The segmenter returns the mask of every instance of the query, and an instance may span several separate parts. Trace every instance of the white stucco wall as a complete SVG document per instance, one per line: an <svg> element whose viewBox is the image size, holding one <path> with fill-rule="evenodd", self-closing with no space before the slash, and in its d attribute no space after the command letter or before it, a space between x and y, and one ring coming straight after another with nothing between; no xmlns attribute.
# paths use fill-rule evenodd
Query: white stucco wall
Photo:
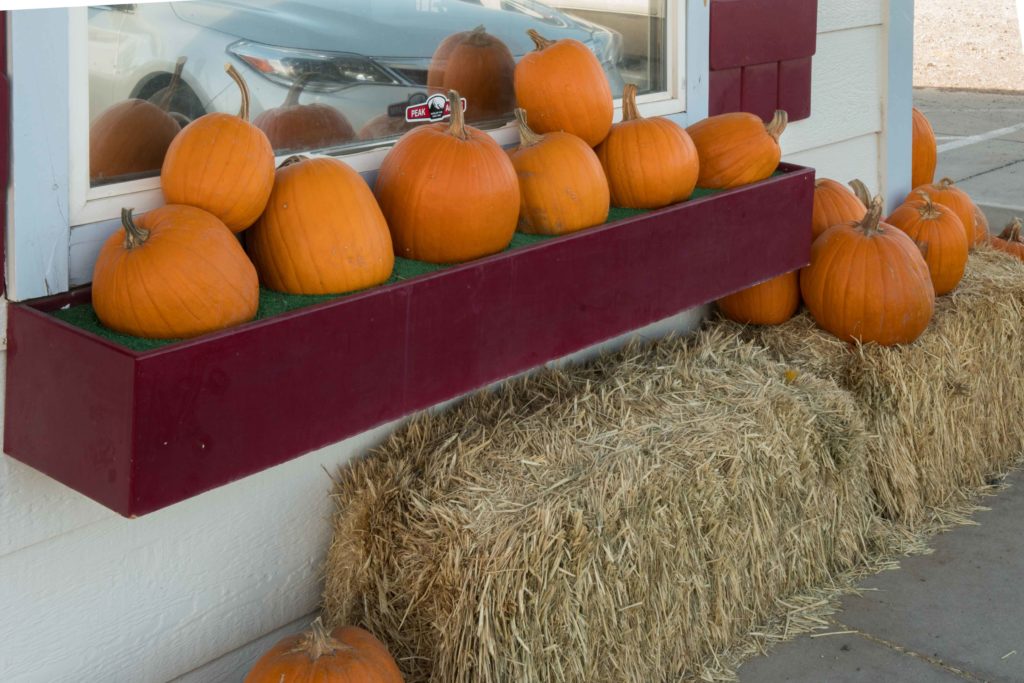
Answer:
<svg viewBox="0 0 1024 683"><path fill-rule="evenodd" d="M390 424L137 520L125 520L8 457L0 457L0 681L90 681L138 683L238 681L259 652L283 634L305 627L318 602L320 562L329 541L329 472L384 438L398 423ZM845 181L858 176L875 190L885 182L879 161L883 140L884 74L887 64L882 0L851 3L844 0L819 0L819 47L814 62L812 118L792 124L783 139L786 160L817 167L819 174ZM692 328L702 314L694 310L645 332L652 336Z"/></svg>

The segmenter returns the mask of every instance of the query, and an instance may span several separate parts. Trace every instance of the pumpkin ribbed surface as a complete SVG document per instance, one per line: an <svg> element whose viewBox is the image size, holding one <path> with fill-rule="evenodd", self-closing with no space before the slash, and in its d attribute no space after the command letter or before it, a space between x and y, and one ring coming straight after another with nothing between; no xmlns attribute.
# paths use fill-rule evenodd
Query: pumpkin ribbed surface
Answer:
<svg viewBox="0 0 1024 683"><path fill-rule="evenodd" d="M357 136L349 120L337 109L322 103L300 104L299 98L309 78L308 74L296 82L289 91L284 102L281 106L263 111L254 119L253 124L265 133L273 149L301 151L310 150L339 145L352 140Z"/></svg>
<svg viewBox="0 0 1024 683"><path fill-rule="evenodd" d="M725 317L744 324L767 325L777 325L789 320L795 313L799 306L800 300L799 279L797 270L771 279L722 298L716 302L719 309Z"/></svg>
<svg viewBox="0 0 1024 683"><path fill-rule="evenodd" d="M888 217L887 222L903 231L921 248L928 266L936 295L946 294L956 288L962 278L968 259L968 241L961 221L950 209L934 202L927 193L921 193L919 201L907 201Z"/></svg>
<svg viewBox="0 0 1024 683"><path fill-rule="evenodd" d="M699 157L699 175L697 183L700 187L716 189L728 189L752 183L769 177L776 169L781 159L780 137L785 129L788 119L785 111L779 110L767 125L755 114L736 112L713 116L696 123L686 129L696 146Z"/></svg>
<svg viewBox="0 0 1024 683"><path fill-rule="evenodd" d="M933 182L937 163L937 147L935 135L931 125L926 116L915 107L912 111L912 186L916 188Z"/></svg>
<svg viewBox="0 0 1024 683"><path fill-rule="evenodd" d="M976 246L980 244L988 243L991 237L989 223L987 218L983 211L976 204L974 207L974 236L973 245Z"/></svg>
<svg viewBox="0 0 1024 683"><path fill-rule="evenodd" d="M859 198L846 187L834 180L826 178L816 179L813 202L812 221L812 239L815 239L828 228L834 225L862 220L868 209Z"/></svg>
<svg viewBox="0 0 1024 683"><path fill-rule="evenodd" d="M952 210L960 220L964 228L966 238L972 246L975 242L975 214L976 206L967 193L955 186L954 181L949 178L944 178L938 182L915 187L911 194L907 197L906 201L914 201L921 191L927 193L935 203L940 204Z"/></svg>
<svg viewBox="0 0 1024 683"><path fill-rule="evenodd" d="M168 205L148 212L137 219L132 218L130 210L122 211L122 228L110 236L102 248L94 268L92 291L92 304L101 322L111 330L139 337L158 339L187 338L235 325L252 319L257 312L259 294L257 273L234 235L214 216L198 208L179 205Z"/></svg>
<svg viewBox="0 0 1024 683"><path fill-rule="evenodd" d="M370 189L360 175L341 161L333 158L316 158L286 162L277 172L274 187L264 213L246 235L246 244L262 282L270 289L295 294L329 294L349 292L379 284L387 280L393 270L394 256L388 227Z"/></svg>
<svg viewBox="0 0 1024 683"><path fill-rule="evenodd" d="M130 99L110 106L95 119L90 128L89 143L90 179L94 181L115 178L123 175L154 171L160 168L168 148L180 129L179 123L160 107L145 100Z"/></svg>

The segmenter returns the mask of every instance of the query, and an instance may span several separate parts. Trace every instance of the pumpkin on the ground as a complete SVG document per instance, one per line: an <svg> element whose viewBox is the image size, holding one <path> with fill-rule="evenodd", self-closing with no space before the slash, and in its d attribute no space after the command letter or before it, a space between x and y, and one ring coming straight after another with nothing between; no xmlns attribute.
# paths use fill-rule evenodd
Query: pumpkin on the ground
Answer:
<svg viewBox="0 0 1024 683"><path fill-rule="evenodd" d="M1024 261L1024 239L1021 234L1023 225L1020 218L1014 218L997 237L993 237L990 242L993 248L1004 252L1014 256Z"/></svg>
<svg viewBox="0 0 1024 683"><path fill-rule="evenodd" d="M608 182L598 157L582 139L568 133L556 132L538 135L529 128L526 111L520 108L515 110L521 143L510 155L518 177L521 199L518 229L524 233L556 235L568 233L603 223L607 219L610 201Z"/></svg>
<svg viewBox="0 0 1024 683"><path fill-rule="evenodd" d="M834 225L860 220L867 213L867 208L855 194L838 182L827 178L816 179L813 202L812 219L812 239L815 239L828 228Z"/></svg>
<svg viewBox="0 0 1024 683"><path fill-rule="evenodd" d="M196 206L212 213L225 223L232 232L241 232L250 226L261 214L272 189L275 169L273 149L265 134L249 121L249 92L244 80L232 65L225 68L241 90L241 107L238 116L216 112L203 115L184 128L169 146L161 170L161 183L164 196L168 203Z"/></svg>
<svg viewBox="0 0 1024 683"><path fill-rule="evenodd" d="M339 159L291 157L277 170L275 184L264 213L246 234L246 245L264 285L273 290L297 294L336 294L367 288L384 282L390 277L394 263L393 247L387 225L370 189L361 176Z"/></svg>
<svg viewBox="0 0 1024 683"><path fill-rule="evenodd" d="M962 278L968 259L968 243L962 222L950 209L934 202L926 192L920 192L918 201L910 200L902 205L887 218L887 222L903 231L919 245L927 263L936 295L946 294L956 288Z"/></svg>
<svg viewBox="0 0 1024 683"><path fill-rule="evenodd" d="M912 113L912 186L916 188L933 182L937 163L937 147L935 135L931 125L927 118L921 111L914 107Z"/></svg>
<svg viewBox="0 0 1024 683"><path fill-rule="evenodd" d="M489 135L465 124L461 107L451 107L451 122L423 126L404 135L387 154L379 170L374 190L391 232L396 254L405 258L436 263L456 263L495 253L507 247L515 233L520 207L520 191L515 169L508 155ZM450 102L460 102L459 92L450 91Z"/></svg>
<svg viewBox="0 0 1024 683"><path fill-rule="evenodd" d="M930 195L933 201L950 209L957 215L964 227L966 237L970 245L975 245L975 212L976 206L967 193L956 187L952 179L945 177L937 183L927 184L918 187L906 198L911 201L916 197L918 192L925 192Z"/></svg>
<svg viewBox="0 0 1024 683"><path fill-rule="evenodd" d="M683 128L670 120L661 117L641 118L636 102L637 88L632 84L626 84L623 95L623 120L613 126L605 139L596 150L610 187L612 204L619 207L654 209L690 198L697 183L698 169L698 154L693 142Z"/></svg>
<svg viewBox="0 0 1024 683"><path fill-rule="evenodd" d="M356 683L403 683L403 678L395 662L383 644L366 630L351 625L328 632L317 617L311 626L310 631L283 638L260 658L245 677L244 683L292 683L319 682L328 683L332 681Z"/></svg>
<svg viewBox="0 0 1024 683"><path fill-rule="evenodd" d="M539 133L565 131L581 138L593 148L606 137L612 125L614 107L610 87L603 69L592 51L579 41L569 38L551 41L532 29L527 32L536 45L536 50L522 57L514 70L514 89L518 105L528 112L533 130Z"/></svg>
<svg viewBox="0 0 1024 683"><path fill-rule="evenodd" d="M104 244L94 267L92 291L92 303L97 316L105 326L115 331L139 337L158 339L188 338L232 326L252 319L257 312L259 293L257 274L237 239L218 218L192 206L168 205L150 211L135 220L130 209L122 209L122 228L110 236Z"/></svg>
<svg viewBox="0 0 1024 683"><path fill-rule="evenodd" d="M458 38L450 42L446 39L435 53L428 71L428 89L432 92L445 92L456 89L467 101L466 121L481 121L495 119L508 115L515 107L514 79L515 61L508 47L498 38L486 32L482 25L473 30L457 34Z"/></svg>
<svg viewBox="0 0 1024 683"><path fill-rule="evenodd" d="M253 124L264 132L274 150L311 150L339 145L354 139L356 134L350 122L338 109L322 103L300 104L299 99L312 74L308 73L298 78L289 90L283 103L278 107L265 110L254 119Z"/></svg>
<svg viewBox="0 0 1024 683"><path fill-rule="evenodd" d="M699 175L697 183L701 188L728 189L752 183L769 177L775 172L781 159L780 137L786 128L788 117L785 111L779 109L767 125L757 115L741 112L734 112L710 117L694 124L686 129L695 144L699 157Z"/></svg>
<svg viewBox="0 0 1024 683"><path fill-rule="evenodd" d="M890 345L913 342L927 327L933 314L935 294L928 268L920 249L908 235L896 228L881 222L882 200L877 196L862 221L833 226L825 231L812 245L810 265L801 271L800 286L804 303L819 326L841 339Z"/></svg>
<svg viewBox="0 0 1024 683"><path fill-rule="evenodd" d="M744 324L765 325L777 325L789 320L797 311L800 301L800 295L798 271L793 271L773 278L722 298L716 302L719 309L725 317Z"/></svg>

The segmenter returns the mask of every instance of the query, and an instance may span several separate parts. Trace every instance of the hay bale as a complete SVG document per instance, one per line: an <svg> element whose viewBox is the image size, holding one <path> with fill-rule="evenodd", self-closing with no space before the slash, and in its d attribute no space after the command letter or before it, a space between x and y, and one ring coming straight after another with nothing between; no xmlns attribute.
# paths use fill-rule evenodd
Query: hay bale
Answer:
<svg viewBox="0 0 1024 683"><path fill-rule="evenodd" d="M645 348L633 347L583 367L542 372L470 398L447 412L419 417L366 458L341 469L336 484L335 536L326 563L325 612L331 623L361 623L386 642L409 680L447 683L677 680L701 672L706 661L785 608L779 599L817 585L867 560L878 528L865 461L864 424L849 395L806 372L795 378L763 349L718 331L705 331L688 340L671 340Z"/></svg>
<svg viewBox="0 0 1024 683"><path fill-rule="evenodd" d="M748 339L771 350L776 357L796 369L829 379L854 395L872 435L868 450L869 466L878 503L885 517L911 527L928 522L939 510L965 500L1014 463L1024 448L1024 431L1013 407L1024 405L1024 264L999 252L981 247L971 257L962 283L952 294L937 298L934 320L928 330L913 344L902 347L845 344L817 327L806 311L784 325L772 328L743 327L727 321L717 323L725 334L738 332Z"/></svg>

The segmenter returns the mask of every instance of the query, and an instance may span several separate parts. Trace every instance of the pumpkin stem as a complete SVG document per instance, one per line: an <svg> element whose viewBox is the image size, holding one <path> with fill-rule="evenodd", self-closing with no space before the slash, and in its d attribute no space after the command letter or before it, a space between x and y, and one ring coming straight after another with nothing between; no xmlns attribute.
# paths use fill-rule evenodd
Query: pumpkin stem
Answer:
<svg viewBox="0 0 1024 683"><path fill-rule="evenodd" d="M882 198L879 194L872 199L866 215L859 224L865 235L869 236L874 234L883 232L879 226L882 217L883 209L883 202Z"/></svg>
<svg viewBox="0 0 1024 683"><path fill-rule="evenodd" d="M306 160L310 159L309 155L298 154L296 155L292 155L286 158L277 168L280 169L299 163Z"/></svg>
<svg viewBox="0 0 1024 683"><path fill-rule="evenodd" d="M776 110L770 122L766 126L766 130L773 139L778 143L780 138L788 124L788 113L784 110Z"/></svg>
<svg viewBox="0 0 1024 683"><path fill-rule="evenodd" d="M623 105L622 103L623 112L622 121L628 121L636 120L641 118L636 100L638 88L635 84L629 83L624 86L623 95Z"/></svg>
<svg viewBox="0 0 1024 683"><path fill-rule="evenodd" d="M999 238L1009 242L1021 242L1022 240L1021 232L1024 225L1019 217L1015 217L1004 229L1000 234Z"/></svg>
<svg viewBox="0 0 1024 683"><path fill-rule="evenodd" d="M301 75L290 88L282 107L296 106L299 102L299 98L307 84L315 74L312 72L306 72Z"/></svg>
<svg viewBox="0 0 1024 683"><path fill-rule="evenodd" d="M246 82L232 64L229 63L225 65L225 70L228 74L235 82L239 88L241 93L241 105L238 117L245 121L249 121L250 105L250 93Z"/></svg>
<svg viewBox="0 0 1024 683"><path fill-rule="evenodd" d="M154 102L158 107L164 111L168 111L175 93L180 84L182 72L187 60L187 56L181 56L177 60L173 74L169 83L161 94L159 102Z"/></svg>
<svg viewBox="0 0 1024 683"><path fill-rule="evenodd" d="M555 44L556 41L545 38L534 29L529 29L527 33L534 43L536 50L542 50Z"/></svg>
<svg viewBox="0 0 1024 683"><path fill-rule="evenodd" d="M461 96L456 90L449 90L448 96L450 107L450 118L449 133L454 136L462 140L469 140L469 135L466 129L464 114L461 103Z"/></svg>
<svg viewBox="0 0 1024 683"><path fill-rule="evenodd" d="M141 245L147 241L150 235L150 231L139 227L135 223L133 217L134 208L122 208L121 213L121 221L125 231L125 241L124 246L126 250L131 250Z"/></svg>
<svg viewBox="0 0 1024 683"><path fill-rule="evenodd" d="M940 189L944 190L948 189L953 186L954 186L955 182L954 180L948 177L943 177L939 182Z"/></svg>
<svg viewBox="0 0 1024 683"><path fill-rule="evenodd" d="M530 146L542 141L543 136L536 133L528 126L527 119L527 113L525 109L521 108L515 108L514 113L518 126L520 138L520 147L523 148Z"/></svg>
<svg viewBox="0 0 1024 683"><path fill-rule="evenodd" d="M493 41L493 37L488 34L487 33L484 25L479 25L473 29L465 39L464 42L474 47L489 47Z"/></svg>
<svg viewBox="0 0 1024 683"><path fill-rule="evenodd" d="M321 618L319 616L311 623L311 630L306 641L306 648L309 655L314 661L325 655L332 653L341 646L327 631L324 627Z"/></svg>
<svg viewBox="0 0 1024 683"><path fill-rule="evenodd" d="M919 210L921 218L925 220L935 220L941 217L942 214L935 204L929 193L923 190L919 190L915 192L922 197L923 206Z"/></svg>
<svg viewBox="0 0 1024 683"><path fill-rule="evenodd" d="M870 192L864 182L859 179L854 179L849 182L849 185L858 199L865 207L871 207L872 198Z"/></svg>

